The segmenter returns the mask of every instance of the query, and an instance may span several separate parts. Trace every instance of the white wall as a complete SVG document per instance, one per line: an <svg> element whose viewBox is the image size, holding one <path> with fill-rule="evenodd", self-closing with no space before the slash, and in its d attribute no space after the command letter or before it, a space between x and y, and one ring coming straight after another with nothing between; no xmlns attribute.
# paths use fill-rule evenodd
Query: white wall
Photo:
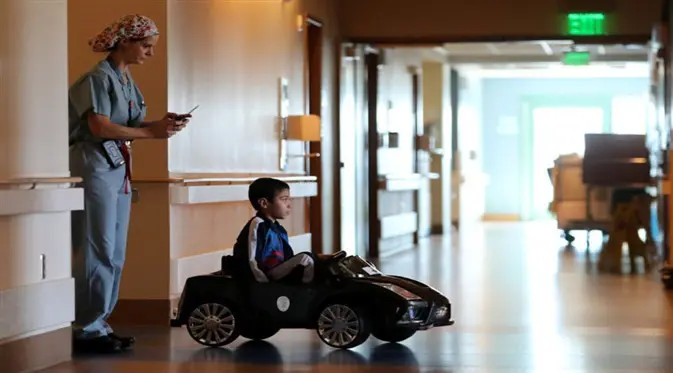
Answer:
<svg viewBox="0 0 673 373"><path fill-rule="evenodd" d="M71 276L71 255L70 210L82 208L82 190L65 189L68 184L46 183L45 178L68 177L67 70L67 0L6 0L0 2L0 112L2 116L0 123L0 259L0 343L68 326L74 317L74 286ZM19 182L26 178L36 178L38 190L26 190L34 184Z"/></svg>

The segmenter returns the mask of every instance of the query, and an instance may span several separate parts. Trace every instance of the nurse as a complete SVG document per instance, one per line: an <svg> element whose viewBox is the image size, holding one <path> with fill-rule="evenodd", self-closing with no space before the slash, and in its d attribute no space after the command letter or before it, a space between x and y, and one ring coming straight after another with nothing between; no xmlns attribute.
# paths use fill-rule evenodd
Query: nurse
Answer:
<svg viewBox="0 0 673 373"><path fill-rule="evenodd" d="M131 203L131 141L145 139L166 139L184 128L189 120L170 112L158 121L145 121L146 109L144 98L128 70L129 65L142 64L153 56L159 33L156 25L151 19L140 15L127 15L116 21L89 42L94 52L106 53L107 57L78 79L69 89L69 125L70 167L72 175L83 178L84 198L84 210L72 213L73 275L75 279L76 309L73 340L75 350L101 353L122 351L131 348L135 339L116 335L106 321L117 303L122 270L124 265Z"/></svg>

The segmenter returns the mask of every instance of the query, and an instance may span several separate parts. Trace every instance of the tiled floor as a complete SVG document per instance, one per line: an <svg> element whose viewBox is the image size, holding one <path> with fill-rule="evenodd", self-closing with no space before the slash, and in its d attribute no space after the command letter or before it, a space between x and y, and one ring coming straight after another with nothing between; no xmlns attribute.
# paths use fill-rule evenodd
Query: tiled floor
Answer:
<svg viewBox="0 0 673 373"><path fill-rule="evenodd" d="M158 372L257 372L322 371L375 372L538 373L627 373L673 372L673 296L666 293L655 274L618 276L597 274L583 247L566 251L553 223L501 223L464 229L451 240L435 238L423 243L420 248L382 261L380 267L385 272L413 277L430 284L447 294L454 304L455 326L422 332L400 345L385 345L372 338L365 344L351 351L337 351L324 346L312 331L283 331L266 342L251 342L242 338L227 348L206 350L191 340L184 329L135 328L124 330L136 334L138 341L135 352L113 358L77 357L73 362L44 371L51 373L82 372L109 373ZM586 240L578 233L578 246Z"/></svg>

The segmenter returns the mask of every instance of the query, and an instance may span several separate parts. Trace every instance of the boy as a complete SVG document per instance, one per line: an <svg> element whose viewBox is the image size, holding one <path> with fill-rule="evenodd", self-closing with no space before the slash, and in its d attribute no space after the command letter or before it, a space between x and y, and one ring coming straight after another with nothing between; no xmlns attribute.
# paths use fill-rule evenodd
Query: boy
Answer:
<svg viewBox="0 0 673 373"><path fill-rule="evenodd" d="M290 245L287 232L277 221L289 216L291 209L290 188L288 184L280 180L272 178L258 178L250 185L248 193L250 202L257 213L245 226L240 233L234 246L234 255L239 263L248 262L255 281L262 282L281 279L292 272L298 267L304 267L302 282L307 283L312 282L314 275L314 261L312 255L308 253L300 253L295 255Z"/></svg>

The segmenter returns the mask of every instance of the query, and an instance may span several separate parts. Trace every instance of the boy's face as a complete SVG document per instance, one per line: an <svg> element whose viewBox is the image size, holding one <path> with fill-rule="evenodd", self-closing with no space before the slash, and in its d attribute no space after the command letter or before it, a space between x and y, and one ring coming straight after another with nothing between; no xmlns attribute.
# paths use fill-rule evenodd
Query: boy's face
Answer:
<svg viewBox="0 0 673 373"><path fill-rule="evenodd" d="M289 216L291 212L291 201L289 188L284 190L277 192L273 200L269 202L265 199L259 202L263 213L274 219L283 219Z"/></svg>

